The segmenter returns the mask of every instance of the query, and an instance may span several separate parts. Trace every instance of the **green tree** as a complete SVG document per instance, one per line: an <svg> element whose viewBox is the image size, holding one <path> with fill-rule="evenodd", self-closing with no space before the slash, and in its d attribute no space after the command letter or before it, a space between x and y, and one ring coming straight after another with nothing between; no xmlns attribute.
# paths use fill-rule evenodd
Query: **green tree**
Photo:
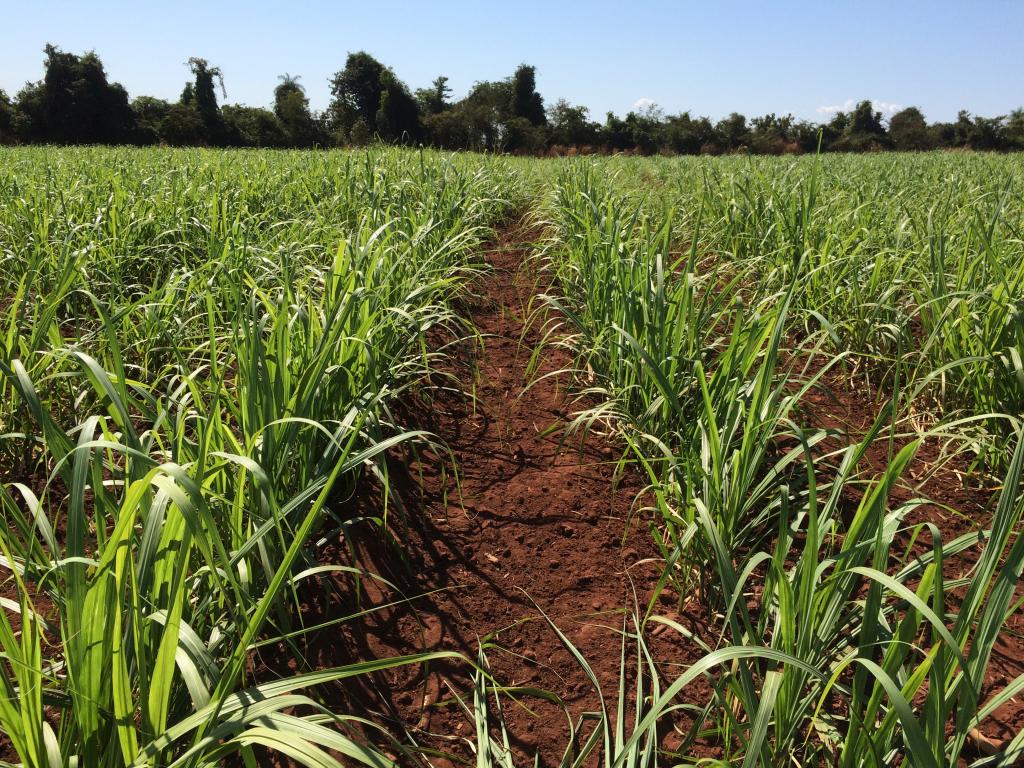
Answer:
<svg viewBox="0 0 1024 768"><path fill-rule="evenodd" d="M517 117L526 119L533 125L537 126L546 124L546 117L543 103L543 99L536 89L536 72L535 67L525 64L521 64L512 76L510 85L511 89L511 102L510 107L511 117Z"/></svg>
<svg viewBox="0 0 1024 768"><path fill-rule="evenodd" d="M724 151L734 151L746 147L750 139L750 130L744 115L734 112L715 125L715 131Z"/></svg>
<svg viewBox="0 0 1024 768"><path fill-rule="evenodd" d="M1005 129L1006 138L1010 149L1019 150L1024 150L1024 108L1019 108L1012 111L1008 117Z"/></svg>
<svg viewBox="0 0 1024 768"><path fill-rule="evenodd" d="M449 78L445 76L440 76L432 82L431 88L417 89L416 98L423 116L436 115L452 107L449 99L452 89L447 85Z"/></svg>
<svg viewBox="0 0 1024 768"><path fill-rule="evenodd" d="M689 112L684 112L677 115L668 117L665 126L665 136L666 146L677 154L695 155L701 153L705 147L711 148L715 146L715 131L708 117L692 118Z"/></svg>
<svg viewBox="0 0 1024 768"><path fill-rule="evenodd" d="M286 74L279 77L280 81L274 92L274 112L284 132L287 145L298 147L311 147L319 140L319 133L316 121L309 108L309 103L302 85L298 83L299 77Z"/></svg>
<svg viewBox="0 0 1024 768"><path fill-rule="evenodd" d="M221 109L228 143L237 146L280 148L290 146L290 137L275 113L267 109L240 105L226 105Z"/></svg>
<svg viewBox="0 0 1024 768"><path fill-rule="evenodd" d="M385 69L384 65L366 52L356 52L348 55L344 69L336 73L330 81L332 97L328 110L332 127L337 134L340 142L346 141L356 121L362 119L371 136L375 131L376 116L379 109L383 84L382 80Z"/></svg>
<svg viewBox="0 0 1024 768"><path fill-rule="evenodd" d="M358 117L350 130L349 139L350 143L355 146L366 146L373 140L373 134L369 125L363 117Z"/></svg>
<svg viewBox="0 0 1024 768"><path fill-rule="evenodd" d="M331 80L332 101L328 108L329 122L337 142L357 141L353 134L357 121L362 121L359 132L368 132L371 138L376 135L387 141L415 141L421 137L422 131L419 119L419 106L404 83L398 79L394 72L364 51L348 55L344 69L336 73Z"/></svg>
<svg viewBox="0 0 1024 768"><path fill-rule="evenodd" d="M375 121L377 134L385 141L397 143L408 143L418 141L421 137L422 132L420 124L418 106L405 84L400 81L391 70L386 70L382 76L382 84L381 95Z"/></svg>
<svg viewBox="0 0 1024 768"><path fill-rule="evenodd" d="M459 148L493 152L510 151L538 151L548 140L543 128L547 121L541 96L535 90L535 68L525 64L520 66L512 76L499 81L482 81L475 83L464 99L441 112L429 113L425 122L432 142L450 149L456 142L463 141ZM427 103L432 108L445 104L446 81L435 80L435 93L420 92L419 104Z"/></svg>
<svg viewBox="0 0 1024 768"><path fill-rule="evenodd" d="M533 125L528 119L522 117L513 117L504 123L501 149L506 152L531 154L536 153L544 149L546 142L546 133L542 126Z"/></svg>
<svg viewBox="0 0 1024 768"><path fill-rule="evenodd" d="M23 140L64 144L86 143L129 143L135 140L136 127L134 114L129 106L127 92L119 83L109 83L102 63L93 51L80 56L62 51L49 43L45 48L44 77L41 82L27 85L17 96L18 110L25 115L20 127Z"/></svg>
<svg viewBox="0 0 1024 768"><path fill-rule="evenodd" d="M949 146L964 147L979 150L1000 150L1013 146L1007 131L1006 117L985 118L980 116L972 116L968 110L960 110L958 114L957 120L947 132L953 134L949 140Z"/></svg>
<svg viewBox="0 0 1024 768"><path fill-rule="evenodd" d="M946 122L938 122L929 126L928 131L929 141L931 146L939 148L951 148L957 146L957 128L954 123Z"/></svg>
<svg viewBox="0 0 1024 768"><path fill-rule="evenodd" d="M512 117L509 110L511 102L511 88L510 79L499 81L483 81L475 83L470 92L460 105L459 114L466 121L466 133L469 141L466 148L481 151L499 152L504 150L504 144L506 124Z"/></svg>
<svg viewBox="0 0 1024 768"><path fill-rule="evenodd" d="M842 111L838 111L828 123L828 127L838 135L846 133L850 126L851 122L850 115Z"/></svg>
<svg viewBox="0 0 1024 768"><path fill-rule="evenodd" d="M870 100L865 100L858 103L854 109L847 117L845 127L841 136L833 143L833 148L845 151L863 151L883 149L887 148L890 143L885 127L882 122L882 113L875 110Z"/></svg>
<svg viewBox="0 0 1024 768"><path fill-rule="evenodd" d="M906 151L917 151L930 149L932 145L932 139L923 113L916 107L907 107L893 115L889 122L888 132L894 146L897 150Z"/></svg>
<svg viewBox="0 0 1024 768"><path fill-rule="evenodd" d="M157 143L164 137L164 122L170 112L172 105L165 100L147 96L140 96L131 101L131 107L135 115L138 127L139 142L145 144L152 144Z"/></svg>
<svg viewBox="0 0 1024 768"><path fill-rule="evenodd" d="M574 106L564 99L559 99L548 111L547 122L549 130L548 135L550 144L555 145L579 147L595 145L598 141L600 126L596 123L589 120L589 110L583 106Z"/></svg>
<svg viewBox="0 0 1024 768"><path fill-rule="evenodd" d="M837 111L829 122L819 126L821 133L821 145L822 151L835 150L842 149L842 143L850 124L850 115L843 111Z"/></svg>
<svg viewBox="0 0 1024 768"><path fill-rule="evenodd" d="M196 109L192 105L179 102L170 106L160 125L160 141L173 146L196 146L206 143L206 129Z"/></svg>
<svg viewBox="0 0 1024 768"><path fill-rule="evenodd" d="M653 154L659 151L667 142L663 111L655 104L650 104L637 111L632 111L625 117L625 123L631 138L631 144L645 154Z"/></svg>
<svg viewBox="0 0 1024 768"><path fill-rule="evenodd" d="M427 115L424 119L424 126L430 142L434 146L445 149L454 150L472 148L474 128L467 109L465 105L460 104L439 113Z"/></svg>
<svg viewBox="0 0 1024 768"><path fill-rule="evenodd" d="M774 113L770 113L761 117L752 118L749 139L750 150L759 154L782 154L791 150L794 145L794 129L795 121L792 115L778 116Z"/></svg>
<svg viewBox="0 0 1024 768"><path fill-rule="evenodd" d="M823 151L828 148L827 140L825 135L826 127L804 120L795 123L792 130L793 139L801 152L807 152L812 153L817 151L819 147L819 142Z"/></svg>
<svg viewBox="0 0 1024 768"><path fill-rule="evenodd" d="M1005 131L1005 116L990 118L975 116L967 132L967 146L975 150L986 151L996 151L1006 149L1009 143Z"/></svg>
<svg viewBox="0 0 1024 768"><path fill-rule="evenodd" d="M187 85L182 95L182 103L194 108L203 126L205 144L220 145L228 142L223 119L217 100L215 84L219 84L222 96L226 97L223 74L219 67L211 67L206 59L193 57L188 60L187 65L195 78L192 84Z"/></svg>
<svg viewBox="0 0 1024 768"><path fill-rule="evenodd" d="M601 132L604 143L611 151L618 152L632 149L634 145L630 128L623 119L616 116L612 111L606 113L606 119Z"/></svg>
<svg viewBox="0 0 1024 768"><path fill-rule="evenodd" d="M882 136L886 133L882 122L882 112L874 110L872 102L868 99L858 103L850 117L850 121L847 131L849 135L867 135Z"/></svg>
<svg viewBox="0 0 1024 768"><path fill-rule="evenodd" d="M15 124L16 114L14 106L5 92L0 88L0 144L7 144L14 143L15 139Z"/></svg>
<svg viewBox="0 0 1024 768"><path fill-rule="evenodd" d="M954 130L954 142L956 146L964 147L969 146L974 126L972 116L968 110L959 110L956 122L953 124Z"/></svg>

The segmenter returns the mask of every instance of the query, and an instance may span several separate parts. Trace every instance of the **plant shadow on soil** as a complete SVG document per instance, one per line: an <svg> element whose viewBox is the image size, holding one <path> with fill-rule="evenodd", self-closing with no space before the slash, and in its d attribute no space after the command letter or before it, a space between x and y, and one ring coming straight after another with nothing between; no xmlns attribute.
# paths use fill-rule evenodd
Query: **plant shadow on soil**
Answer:
<svg viewBox="0 0 1024 768"><path fill-rule="evenodd" d="M375 523L356 524L318 550L321 564L354 564L391 582L396 590L367 578L356 589L352 576L343 574L304 591L303 624L313 626L370 608L398 604L303 637L300 656L312 669L432 650L456 650L475 661L481 640L491 638L496 645L487 651L491 674L501 685L533 687L556 693L567 709L537 697L524 697L520 706L505 699L501 707L518 763L557 765L570 740L569 719L599 708L599 699L577 662L542 617L543 609L581 652L598 676L605 699L614 701L618 686L624 609L646 605L662 569L650 532L630 515L644 484L632 471L616 474L618 450L595 432L562 441L567 415L580 404L565 390L566 376L545 376L570 365L569 353L549 346L532 380L526 368L544 330L526 317L534 286L522 265L542 231L518 221L502 228L483 252L488 265L465 309L482 337L482 346L466 344L442 364L442 373L456 378L462 394L449 384L422 392L402 405L403 422L435 434L450 453L422 449L417 456L391 454L388 470L391 498L387 540ZM317 693L331 709L362 711L399 734L404 730L420 745L470 759L474 725L452 692L465 695L471 683L469 665L435 663L430 669L403 667ZM379 518L383 513L380 488L365 484L345 505L343 519ZM297 672L294 649L268 648L254 661L259 677ZM699 650L665 640L675 665L697 660ZM676 617L700 636L707 631L696 617ZM665 611L676 602L665 593Z"/></svg>
<svg viewBox="0 0 1024 768"><path fill-rule="evenodd" d="M481 334L482 346L467 342L449 349L434 388L425 388L398 406L401 423L435 434L445 449L392 452L387 463L391 499L385 536L376 522L384 513L380 484L366 481L338 509L346 531L321 543L317 558L322 565L353 565L386 579L392 586L342 573L301 589L303 626L331 625L303 635L297 647L270 646L253 659L253 673L261 679L368 660L436 650L455 650L475 661L481 641L488 640L490 671L499 684L543 689L559 696L566 708L534 696L502 706L517 764L558 765L571 737L569 722L598 709L599 698L578 664L544 620L540 610L549 615L593 667L607 703L617 694L624 612L648 603L662 565L646 522L632 515L645 484L635 472L616 473L620 449L596 433L560 442L572 412L586 406L566 391L567 376L547 375L571 365L569 353L550 344L532 378L527 364L545 329L526 311L537 287L523 262L543 233L522 221L504 225L483 251L488 265L463 308ZM314 695L335 711L361 714L426 749L471 761L475 724L458 703L456 691L471 705L471 669L468 664L436 663L428 667L406 666L318 690ZM964 461L945 462L918 490L937 503L919 506L907 523L935 522L945 541L988 523L992 494L961 480L972 476ZM877 413L874 393L837 373L826 378L800 405L805 422L834 433L824 447L834 450L863 434ZM985 698L1024 670L1024 615L1010 619L1010 636L1000 639L985 685ZM672 633L656 634L647 641L658 667L672 678L703 655L697 646ZM715 642L706 607L665 591L657 609L699 637ZM1012 701L984 726L985 735L999 743L1024 726L1024 706ZM869 449L864 469L868 476L883 470L888 453L883 441ZM926 442L909 473L919 477L942 458ZM687 702L703 706L712 696L710 685L701 678L682 694ZM720 745L695 743L690 748L693 758L721 756ZM977 556L965 556L948 565L962 575ZM916 496L904 485L893 494L895 504ZM856 491L845 503L854 508L860 498ZM448 765L446 757L431 757L433 765ZM371 611L351 621L339 621L362 611ZM965 511L951 515L941 505Z"/></svg>

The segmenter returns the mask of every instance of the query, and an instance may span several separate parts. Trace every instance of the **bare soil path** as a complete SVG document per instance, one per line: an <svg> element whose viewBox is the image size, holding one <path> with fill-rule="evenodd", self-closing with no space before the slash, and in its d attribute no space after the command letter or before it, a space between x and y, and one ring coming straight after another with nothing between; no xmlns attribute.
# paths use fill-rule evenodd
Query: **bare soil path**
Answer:
<svg viewBox="0 0 1024 768"><path fill-rule="evenodd" d="M457 650L474 659L482 639L494 642L487 652L494 678L508 686L530 686L551 691L565 701L573 721L599 705L596 693L578 665L537 610L546 612L585 656L599 678L606 700L615 701L620 663L622 610L645 604L660 570L646 519L631 514L644 483L635 475L614 476L619 449L596 435L561 445L562 429L578 405L566 391L566 376L547 376L529 386L528 364L544 330L530 318L530 303L547 285L528 258L541 234L521 221L500 229L484 255L490 269L479 278L465 310L483 338L482 349L467 343L442 368L455 384L406 404L401 423L430 430L446 443L452 456L423 453L416 459L395 456L390 477L400 501L389 510L389 529L398 545L384 544L373 525L355 526L321 551L322 562L360 564L394 583L397 591L363 581L357 595L349 577L338 577L331 597L311 596L302 616L308 626L408 598L414 598L312 636L300 656L315 668L430 650ZM350 711L356 696L375 720L407 734L418 744L469 758L474 726L451 693L469 687L466 667L436 665L430 669L407 667L366 682L366 690L339 689L335 710ZM529 765L537 752L544 767L558 764L571 732L562 708L536 698L523 698L523 706L502 705L519 765ZM848 382L828 381L831 393L808 397L810 422L855 434L874 418ZM668 678L701 656L696 645L671 633L648 639ZM984 495L938 476L925 489L933 498L984 519ZM997 647L987 694L1020 674L1019 633ZM690 602L680 615L676 596L664 594L659 609L700 637L715 636L703 622L704 611ZM998 742L1019 730L1023 709L1010 703L985 728L986 736ZM378 493L361 492L350 502L350 519L383 515ZM932 506L919 513L940 523L946 540L963 531L963 523ZM556 372L571 363L566 352L548 348L534 377ZM708 701L710 690L700 680L683 695L692 702ZM868 455L872 465L884 458L881 444ZM667 732L664 746L671 747L676 738Z"/></svg>
<svg viewBox="0 0 1024 768"><path fill-rule="evenodd" d="M457 484L447 457L426 453L416 461L393 461L393 480L404 508L404 522L392 511L389 525L408 559L408 570L399 562L397 550L380 543L378 534L361 539L356 528L322 553L324 562L352 559L346 549L354 545L355 559L397 584L406 596L438 591L317 636L304 653L315 666L438 649L458 650L475 659L480 640L490 635L499 646L488 653L494 678L507 685L533 686L552 691L565 701L574 718L597 707L597 698L581 669L540 615L537 606L547 613L586 657L600 679L606 697L615 695L620 665L622 610L648 598L659 571L650 533L630 514L643 483L629 473L615 478L616 449L595 435L560 446L561 428L541 436L551 425L563 425L573 406L562 376L549 376L528 387L527 365L543 329L526 323L537 277L533 263L523 266L541 232L516 221L499 233L484 255L490 268L476 283L468 314L484 339L473 358L454 356L446 369L475 400L451 390L433 394L433 402L413 405L404 421L432 430L448 445L460 474ZM418 743L468 756L464 738L473 736L473 726L450 692L467 687L465 668L404 669L377 679L364 701L383 696L393 726L404 727ZM503 704L515 751L530 760L539 751L542 765L558 764L569 738L569 724L561 707L530 697L522 706ZM315 625L318 611L330 616L370 603L385 605L400 596L367 582L360 601L340 582L337 595L302 616ZM559 370L570 362L566 354L553 349L546 354L536 376ZM362 516L382 513L372 494L362 494L353 502ZM686 662L691 650L679 648L672 661Z"/></svg>

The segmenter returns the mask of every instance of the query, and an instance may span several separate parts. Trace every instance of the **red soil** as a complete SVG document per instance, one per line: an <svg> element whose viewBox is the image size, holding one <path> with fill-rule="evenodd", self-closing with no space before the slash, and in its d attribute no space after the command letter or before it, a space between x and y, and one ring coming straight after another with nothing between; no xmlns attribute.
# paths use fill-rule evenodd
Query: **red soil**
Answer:
<svg viewBox="0 0 1024 768"><path fill-rule="evenodd" d="M536 288L519 268L539 233L519 225L503 232L484 255L490 268L478 281L468 309L483 339L483 351L449 361L443 371L456 377L458 387L469 391L475 379L476 402L448 387L403 416L403 422L425 426L445 441L452 458L430 452L393 462L390 471L403 513L390 512L389 527L399 546L384 545L372 527L356 528L321 551L321 562L357 562L397 584L406 596L442 590L307 639L302 652L313 667L440 649L458 650L475 660L481 639L494 635L488 655L493 677L503 685L531 686L554 692L564 701L573 719L598 707L598 698L580 667L541 616L542 609L572 641L594 669L613 712L620 664L622 608L645 607L660 570L651 535L630 515L643 484L631 472L616 478L617 450L595 433L559 444L574 399L564 391L565 376L544 377L528 387L527 365L543 329L526 320ZM376 678L358 698L369 703L383 697L383 718L399 730L407 728L417 743L468 756L464 739L474 737L473 724L451 693L468 688L468 668L445 665L431 669L407 668ZM501 704L514 750L531 761L538 752L543 766L557 764L570 739L568 721L560 706L535 697L524 697L522 707L506 700ZM302 617L307 626L357 607L349 577L337 580L338 593L325 604L312 597ZM360 493L353 503L353 516L380 516L379 494ZM400 596L366 581L361 607L387 604ZM536 376L555 372L571 362L566 352L547 353ZM698 659L698 649L678 647L670 655L676 664ZM351 706L353 691L337 692ZM280 669L270 658L259 660ZM450 466L458 467L458 483Z"/></svg>
<svg viewBox="0 0 1024 768"><path fill-rule="evenodd" d="M307 626L366 607L387 605L399 598L440 590L309 638L300 650L311 666L319 667L428 650L455 649L474 659L482 638L495 640L488 652L492 674L501 684L537 687L554 692L566 703L573 719L598 707L598 698L577 663L540 616L542 608L578 647L598 675L606 701L614 709L621 648L622 609L646 603L660 568L650 534L631 513L643 483L630 472L616 479L614 459L621 451L596 435L561 448L558 442L575 400L564 391L566 376L547 377L528 388L527 364L542 330L529 321L529 303L538 291L520 267L539 233L518 227L505 230L485 254L492 269L477 282L478 294L467 309L485 341L482 353L457 355L443 369L465 390L475 381L475 401L446 388L403 415L402 422L427 428L444 440L452 457L425 452L417 460L398 456L389 469L404 513L391 512L389 526L397 545L384 545L373 526L354 527L319 553L322 563L357 562L400 586L398 593L367 583L358 599L348 578L336 579L336 593L327 600L311 596L302 616ZM339 709L351 708L354 696L397 733L406 730L418 744L466 756L474 726L451 692L465 693L469 683L466 667L436 665L431 669L407 668L367 681L365 691L337 690ZM944 463L936 444L925 443L893 501L926 495L935 501L910 514L908 526L929 519L947 540L988 523L991 491L981 488L963 458ZM835 372L803 401L805 423L834 431L826 446L832 451L865 433L879 409L871 390ZM562 708L536 698L523 698L524 707L504 702L503 709L514 751L530 760L539 751L542 765L558 764L570 733ZM1023 616L1015 616L997 645L983 697L991 695L1024 670ZM649 639L665 676L671 680L702 653L670 632ZM982 728L982 738L997 746L1024 727L1024 706L1014 700ZM666 595L659 609L703 638L717 635L702 622L707 608L689 599L683 616L674 612L676 597ZM862 470L865 479L881 472L887 461L887 444L880 440L868 450ZM379 494L359 493L350 505L352 517L380 517ZM570 363L567 353L550 351L537 375L557 371ZM709 687L701 680L682 697L700 705L710 699ZM948 576L961 576L972 561L964 556L947 562ZM460 468L459 484L453 479L451 466ZM678 741L666 733L666 747ZM260 661L280 669L270 657Z"/></svg>
<svg viewBox="0 0 1024 768"><path fill-rule="evenodd" d="M547 376L528 387L527 365L543 331L528 311L537 288L521 267L539 233L520 224L504 230L484 255L491 269L478 280L466 308L483 338L483 348L458 344L439 373L439 388L421 392L399 421L433 431L451 453L427 451L394 457L388 469L394 494L388 512L388 543L373 523L359 520L384 515L381 497L364 484L344 508L344 532L322 543L317 557L324 564L354 563L389 580L395 589L340 573L302 589L301 625L335 624L301 636L293 647L266 646L253 658L252 669L262 679L307 668L322 668L428 650L457 650L474 659L484 639L493 676L499 683L550 690L563 700L574 722L599 706L598 697L578 664L540 615L543 609L579 649L598 676L606 702L614 710L620 659L623 610L646 604L661 567L645 520L631 515L644 484L634 473L615 474L618 449L596 433L560 446L563 429L576 405L564 375ZM453 693L467 694L469 665L435 664L428 669L410 666L316 693L335 711L363 711L424 747L468 757L475 729ZM915 511L908 522L933 521L947 540L988 523L991 492L972 484L966 463L958 459L924 479L940 458L938 448L926 443L908 474L921 485L897 491L899 501L923 494L938 502ZM526 695L521 705L502 701L513 750L530 761L539 752L542 765L557 765L571 733L561 706ZM878 410L867 387L857 386L837 373L803 401L806 422L845 434L829 441L833 449L865 432ZM1001 638L985 683L988 696L1024 671L1024 616L1016 615ZM669 679L702 655L698 648L669 632L649 640ZM998 745L1024 727L1024 703L1012 701L981 731ZM700 619L705 610L692 599L687 615L674 614L675 596L665 596L660 609L701 637L714 637ZM881 440L866 455L865 475L877 474L885 465L887 448ZM552 373L570 364L567 353L549 349L536 376ZM684 698L704 704L711 694L702 680ZM960 557L946 567L961 576L972 560ZM0 737L0 758L9 756L5 738ZM364 609L373 613L336 623Z"/></svg>

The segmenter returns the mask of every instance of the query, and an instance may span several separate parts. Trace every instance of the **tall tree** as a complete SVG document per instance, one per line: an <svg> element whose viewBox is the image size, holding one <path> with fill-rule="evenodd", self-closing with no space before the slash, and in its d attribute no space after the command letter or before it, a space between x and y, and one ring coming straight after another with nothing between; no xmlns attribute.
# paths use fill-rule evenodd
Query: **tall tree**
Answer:
<svg viewBox="0 0 1024 768"><path fill-rule="evenodd" d="M571 105L566 99L559 99L548 111L549 140L551 144L556 145L579 147L597 144L599 125L589 120L589 112L586 107Z"/></svg>
<svg viewBox="0 0 1024 768"><path fill-rule="evenodd" d="M970 144L974 126L971 114L968 110L959 110L957 120L954 124L954 141L957 146L965 147Z"/></svg>
<svg viewBox="0 0 1024 768"><path fill-rule="evenodd" d="M848 137L865 141L881 141L886 134L886 130L882 122L882 113L875 110L871 100L865 100L858 103L850 116L846 132Z"/></svg>
<svg viewBox="0 0 1024 768"><path fill-rule="evenodd" d="M391 70L386 70L382 76L382 87L378 110L375 117L375 125L378 134L384 141L406 143L418 141L421 136L418 105L406 86L394 74Z"/></svg>
<svg viewBox="0 0 1024 768"><path fill-rule="evenodd" d="M662 109L656 104L650 103L638 110L629 112L626 116L625 123L630 134L632 145L641 152L648 155L656 153L666 142L664 116Z"/></svg>
<svg viewBox="0 0 1024 768"><path fill-rule="evenodd" d="M15 109L7 95L1 88L0 91L0 144L8 144L15 142Z"/></svg>
<svg viewBox="0 0 1024 768"><path fill-rule="evenodd" d="M179 103L170 105L160 124L159 136L161 141L173 146L196 146L208 143L205 125L193 105L185 103Z"/></svg>
<svg viewBox="0 0 1024 768"><path fill-rule="evenodd" d="M417 89L416 98L422 113L426 116L438 114L452 107L449 101L452 89L447 85L449 78L445 76L439 76L432 83L430 88Z"/></svg>
<svg viewBox="0 0 1024 768"><path fill-rule="evenodd" d="M975 150L990 151L1004 149L1008 143L1005 131L1005 117L986 118L979 116L972 116L964 109L959 114L955 129L957 143Z"/></svg>
<svg viewBox="0 0 1024 768"><path fill-rule="evenodd" d="M342 142L347 141L350 133L357 120L361 119L370 132L374 133L376 129L376 117L379 109L383 85L382 80L386 67L369 54L361 51L348 55L344 69L336 73L330 80L332 100L328 108L332 128Z"/></svg>
<svg viewBox="0 0 1024 768"><path fill-rule="evenodd" d="M224 144L227 140L224 122L217 100L215 84L219 84L222 96L226 97L223 74L219 67L211 67L206 59L193 57L188 60L187 64L194 77L194 81L183 92L182 103L193 106L204 127L205 139L207 143L214 145Z"/></svg>
<svg viewBox="0 0 1024 768"><path fill-rule="evenodd" d="M546 124L546 117L543 103L543 99L536 89L536 71L534 66L521 64L516 70L511 79L511 116L525 118L533 125L537 126Z"/></svg>
<svg viewBox="0 0 1024 768"><path fill-rule="evenodd" d="M777 116L774 112L769 114L751 119L751 127L749 139L749 147L754 153L769 154L780 154L790 151L794 130L795 121L792 115Z"/></svg>
<svg viewBox="0 0 1024 768"><path fill-rule="evenodd" d="M750 137L750 130L744 115L734 112L727 117L717 123L715 129L722 143L725 150L730 151L740 149L748 144Z"/></svg>
<svg viewBox="0 0 1024 768"><path fill-rule="evenodd" d="M679 115L668 117L666 121L665 132L665 138L668 146L674 152L681 154L695 155L700 153L705 146L712 146L715 138L715 132L710 120L706 117L692 118L689 112L684 112Z"/></svg>
<svg viewBox="0 0 1024 768"><path fill-rule="evenodd" d="M1009 148L1016 150L1024 150L1024 108L1019 108L1012 111L1008 117L1006 128L1006 136L1009 143Z"/></svg>
<svg viewBox="0 0 1024 768"><path fill-rule="evenodd" d="M316 122L309 108L309 103L302 85L298 83L299 77L286 74L279 77L280 81L274 92L274 113L281 124L290 146L303 147L313 146L319 140Z"/></svg>
<svg viewBox="0 0 1024 768"><path fill-rule="evenodd" d="M483 81L475 83L470 92L459 106L459 112L467 122L467 134L469 141L467 148L492 152L504 150L505 125L511 117L509 110L511 103L511 88L510 79L499 81Z"/></svg>
<svg viewBox="0 0 1024 768"><path fill-rule="evenodd" d="M148 96L139 96L132 100L131 107L135 115L138 126L139 142L145 144L153 144L159 142L164 136L164 123L173 106L164 100Z"/></svg>
<svg viewBox="0 0 1024 768"><path fill-rule="evenodd" d="M927 123L923 114L917 107L908 107L893 115L889 122L888 132L895 148L902 151L916 151L929 149L932 143Z"/></svg>
<svg viewBox="0 0 1024 768"><path fill-rule="evenodd" d="M268 109L239 105L226 105L221 109L229 142L239 146L262 147L289 147L290 138L276 114Z"/></svg>
<svg viewBox="0 0 1024 768"><path fill-rule="evenodd" d="M49 43L45 48L44 77L41 82L27 85L18 95L18 108L24 115L24 140L67 144L78 143L126 143L135 140L135 117L129 106L127 92L119 83L109 83L102 63L93 51L80 56L62 51Z"/></svg>
<svg viewBox="0 0 1024 768"><path fill-rule="evenodd" d="M607 148L614 152L626 151L633 148L632 135L625 121L615 115L613 111L607 111L605 122L601 130L602 139Z"/></svg>
<svg viewBox="0 0 1024 768"><path fill-rule="evenodd" d="M957 146L956 137L957 132L955 124L950 122L937 122L928 126L928 132L930 144L935 147L942 148L951 148Z"/></svg>

